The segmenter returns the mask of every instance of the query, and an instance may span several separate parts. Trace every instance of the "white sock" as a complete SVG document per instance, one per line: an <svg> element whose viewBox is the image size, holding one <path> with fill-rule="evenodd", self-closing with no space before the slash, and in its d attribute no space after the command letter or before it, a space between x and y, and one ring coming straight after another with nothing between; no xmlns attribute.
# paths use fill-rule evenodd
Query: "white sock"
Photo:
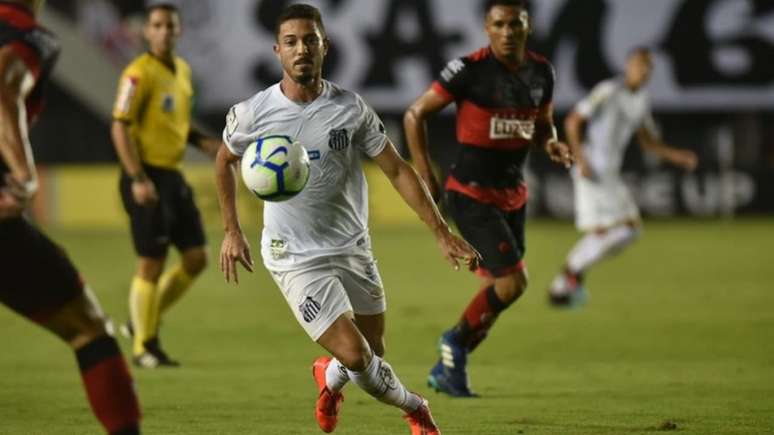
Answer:
<svg viewBox="0 0 774 435"><path fill-rule="evenodd" d="M350 379L366 392L377 399L383 402L400 408L408 413L415 411L421 404L421 398L417 395L408 391L403 385L393 371L390 365L378 356L374 355L365 370L358 372L348 370Z"/></svg>
<svg viewBox="0 0 774 435"><path fill-rule="evenodd" d="M615 254L632 242L638 237L640 231L627 225L615 227L601 234L589 233L577 242L567 257L567 265L571 272L576 273L581 273L597 262L606 257Z"/></svg>
<svg viewBox="0 0 774 435"><path fill-rule="evenodd" d="M347 369L334 357L330 362L325 373L326 379L326 384L329 390L336 392L340 391L350 379Z"/></svg>

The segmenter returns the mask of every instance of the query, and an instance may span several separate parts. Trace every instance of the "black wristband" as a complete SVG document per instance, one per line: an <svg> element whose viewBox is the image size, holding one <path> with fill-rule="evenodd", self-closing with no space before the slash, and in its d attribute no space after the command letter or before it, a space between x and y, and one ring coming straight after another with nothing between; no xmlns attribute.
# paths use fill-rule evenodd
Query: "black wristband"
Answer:
<svg viewBox="0 0 774 435"><path fill-rule="evenodd" d="M129 176L133 182L142 182L147 180L147 176L145 172L144 171L140 171L134 175Z"/></svg>

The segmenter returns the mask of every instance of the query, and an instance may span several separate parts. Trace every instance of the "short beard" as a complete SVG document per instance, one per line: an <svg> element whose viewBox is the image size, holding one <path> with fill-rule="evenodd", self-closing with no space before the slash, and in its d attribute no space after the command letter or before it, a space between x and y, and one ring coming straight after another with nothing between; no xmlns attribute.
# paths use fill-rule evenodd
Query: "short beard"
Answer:
<svg viewBox="0 0 774 435"><path fill-rule="evenodd" d="M294 81L301 85L302 86L307 86L311 85L315 76L311 73L307 74L301 74L296 76L292 76Z"/></svg>

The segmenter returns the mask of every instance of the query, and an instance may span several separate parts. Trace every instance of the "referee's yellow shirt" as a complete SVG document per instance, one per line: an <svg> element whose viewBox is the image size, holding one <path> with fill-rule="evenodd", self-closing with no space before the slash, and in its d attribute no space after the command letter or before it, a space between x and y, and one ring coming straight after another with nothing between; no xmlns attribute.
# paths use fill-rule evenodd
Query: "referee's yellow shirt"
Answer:
<svg viewBox="0 0 774 435"><path fill-rule="evenodd" d="M171 169L179 169L184 154L190 127L193 92L190 67L182 58L176 57L174 70L150 53L145 53L129 64L123 72L119 83L118 92L113 112L113 118L129 124L130 134L136 145L142 162L154 166Z"/></svg>

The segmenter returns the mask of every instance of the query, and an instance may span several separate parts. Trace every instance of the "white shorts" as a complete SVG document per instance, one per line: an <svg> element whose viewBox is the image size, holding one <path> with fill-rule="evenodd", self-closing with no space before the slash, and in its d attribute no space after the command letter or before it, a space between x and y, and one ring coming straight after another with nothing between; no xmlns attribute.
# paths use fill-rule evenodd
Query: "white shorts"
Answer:
<svg viewBox="0 0 774 435"><path fill-rule="evenodd" d="M306 263L297 269L286 271L269 271L286 299L290 308L299 323L310 337L316 342L338 317L349 311L363 315L374 315L386 312L386 297L374 257L369 253L322 257Z"/></svg>
<svg viewBox="0 0 774 435"><path fill-rule="evenodd" d="M574 172L573 177L574 184L576 227L581 231L587 232L602 228L607 228L630 221L640 219L639 209L629 190L621 179L617 177L610 177L593 181Z"/></svg>

